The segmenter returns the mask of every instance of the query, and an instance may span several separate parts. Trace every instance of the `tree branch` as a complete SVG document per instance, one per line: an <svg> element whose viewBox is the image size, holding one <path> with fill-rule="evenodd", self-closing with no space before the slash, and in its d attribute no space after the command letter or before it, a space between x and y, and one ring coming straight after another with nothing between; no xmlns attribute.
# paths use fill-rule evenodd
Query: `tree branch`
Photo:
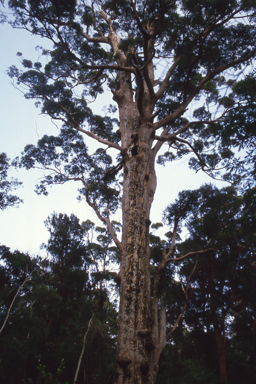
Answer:
<svg viewBox="0 0 256 384"><path fill-rule="evenodd" d="M209 120L195 121L189 122L177 131L171 134L167 135L163 133L166 132L166 127L165 129L162 133L160 137L155 135L155 139L159 142L167 142L167 141L171 142L171 141L175 142L176 140L185 144L188 145L198 158L201 163L202 163L203 167L203 168L208 166L206 164L200 155L195 149L187 140L177 137L177 135L186 131L191 125L196 124L214 124L218 121L226 114L227 110L225 110L220 117L219 117L214 120Z"/></svg>
<svg viewBox="0 0 256 384"><path fill-rule="evenodd" d="M166 338L168 341L168 339L171 335L176 329L182 317L186 310L188 305L188 301L186 301L183 308L174 325L171 331L167 334Z"/></svg>
<svg viewBox="0 0 256 384"><path fill-rule="evenodd" d="M87 329L84 335L83 341L83 345L81 353L79 358L77 367L74 378L73 384L76 384L80 368L81 363L85 348L86 338L89 331L91 327L92 323L92 321L94 314L93 314L90 319L88 324Z"/></svg>
<svg viewBox="0 0 256 384"><path fill-rule="evenodd" d="M136 0L135 1L131 1L131 2L133 9L134 13L134 17L137 23L138 27L144 38L148 39L149 37L148 33L144 28L139 18L136 8Z"/></svg>
<svg viewBox="0 0 256 384"><path fill-rule="evenodd" d="M134 67L136 71L136 76L137 84L138 88L136 94L136 101L139 113L140 113L141 117L144 117L143 100L144 89L143 78L139 67L138 66L133 64Z"/></svg>
<svg viewBox="0 0 256 384"><path fill-rule="evenodd" d="M153 124L153 128L156 130L175 121L178 118L183 115L186 110L187 107L197 94L202 90L204 85L209 81L211 80L217 75L232 67L245 62L252 58L256 51L256 49L254 49L250 54L244 57L242 57L222 66L217 68L211 72L196 86L194 90L186 100L182 103L178 109L171 114L163 118L157 122Z"/></svg>
<svg viewBox="0 0 256 384"><path fill-rule="evenodd" d="M87 32L81 31L81 35L86 38L87 41L90 42L101 43L105 43L110 45L110 43L107 36L95 37L90 37Z"/></svg>
<svg viewBox="0 0 256 384"><path fill-rule="evenodd" d="M189 146L194 153L202 164L204 166L201 168L207 167L207 165L200 155L188 141L180 138L176 138L176 140L185 144Z"/></svg>
<svg viewBox="0 0 256 384"><path fill-rule="evenodd" d="M90 131L84 129L80 127L80 126L74 119L71 113L62 105L52 100L46 98L46 100L60 107L63 111L69 115L73 123L73 128L74 128L80 132L85 134L101 143L113 148L118 149L116 150L122 151L122 147L119 146L119 145L104 139L101 137ZM67 124L68 124L68 122L65 118L59 117L59 118L52 115L48 108L46 113L50 115L52 119L59 120L57 119L61 120ZM41 97L45 98L44 96Z"/></svg>
<svg viewBox="0 0 256 384"><path fill-rule="evenodd" d="M189 122L182 127L178 130L167 136L165 141L166 141L173 140L171 139L178 137L176 136L186 131L191 125L196 124L214 124L217 122L227 113L228 109L226 109L219 117L214 120L207 120L195 121ZM161 134L161 138L158 140L163 140L162 136Z"/></svg>
<svg viewBox="0 0 256 384"><path fill-rule="evenodd" d="M165 141L166 140L162 140L162 138L166 135L168 131L168 127L164 127L164 129L162 133L161 132L161 136L154 136L154 139L158 140L154 147L153 146L152 150L154 153L154 159L161 148Z"/></svg>
<svg viewBox="0 0 256 384"><path fill-rule="evenodd" d="M122 251L122 244L118 239L115 233L110 220L109 217L109 213L107 208L106 210L107 216L102 216L99 210L96 205L96 204L92 203L89 198L88 188L88 184L86 182L83 177L70 177L66 175L59 170L55 168L45 167L39 167L39 169L43 169L48 170L63 176L66 178L66 181L72 181L70 180L77 181L81 181L83 184L86 190L86 201L89 206L94 210L98 218L107 225L107 227L112 238L121 253Z"/></svg>
<svg viewBox="0 0 256 384"><path fill-rule="evenodd" d="M195 271L197 267L198 263L198 258L191 272L187 282L186 291L182 282L182 289L185 295L185 300L186 300L183 308L174 325L171 331L167 334L166 338L167 340L176 329L181 319L187 308L189 302L189 298L193 292L194 289L193 288L189 296L188 295L188 290L190 286L190 282L191 278Z"/></svg>
<svg viewBox="0 0 256 384"><path fill-rule="evenodd" d="M146 40L145 38L144 43L144 55L145 63L143 66L143 73L145 81L146 84L150 95L152 99L155 99L155 93L153 87L154 76L154 72L152 60L154 55L153 56L153 52L150 58L148 54L148 46L147 46L150 42L150 40ZM149 65L151 68L151 75L150 77L149 70Z"/></svg>
<svg viewBox="0 0 256 384"><path fill-rule="evenodd" d="M106 217L101 215L101 214L96 205L90 201L89 197L88 188L86 191L86 201L91 208L93 208L93 209L100 220L106 224L112 238L118 248L121 253L122 251L122 244L118 239L113 229L109 216ZM107 216L108 214L108 208L107 210ZM87 185L86 186L87 188Z"/></svg>
<svg viewBox="0 0 256 384"><path fill-rule="evenodd" d="M0 330L0 335L3 330L8 320L11 310L16 299L20 291L23 287L29 280L31 277L33 271L28 275L26 276L24 281L23 282L19 287L9 307L7 313L6 317L2 326Z"/></svg>
<svg viewBox="0 0 256 384"><path fill-rule="evenodd" d="M89 69L105 69L128 72L129 73L134 73L135 75L135 69L131 67L127 67L122 65L111 64L93 65L86 64L81 62L81 65L76 67L72 67L73 70L80 70L84 68Z"/></svg>
<svg viewBox="0 0 256 384"><path fill-rule="evenodd" d="M218 252L218 249L210 248L208 248L204 250L190 252L183 256L176 258L168 258L167 262L174 261L179 261L184 259L190 256L195 255L201 254L210 251Z"/></svg>
<svg viewBox="0 0 256 384"><path fill-rule="evenodd" d="M103 9L99 12L99 14L107 23L109 27L109 33L108 38L110 42L114 52L114 54L116 57L118 62L121 63L125 63L127 58L125 54L119 47L120 42L120 38L117 34L110 19L107 16ZM134 69L129 67L122 67L125 68L129 68L128 72L134 72Z"/></svg>
<svg viewBox="0 0 256 384"><path fill-rule="evenodd" d="M169 80L171 76L176 68L179 62L183 56L184 55L179 55L175 60L174 62L167 72L163 81L160 86L159 90L157 91L155 95L157 100L162 96L166 89L168 85Z"/></svg>
<svg viewBox="0 0 256 384"><path fill-rule="evenodd" d="M75 128L79 131L96 140L99 142L108 146L116 149L120 151L123 151L123 148L119 146L119 145L104 139L97 135L92 132L85 130L79 127L80 128Z"/></svg>

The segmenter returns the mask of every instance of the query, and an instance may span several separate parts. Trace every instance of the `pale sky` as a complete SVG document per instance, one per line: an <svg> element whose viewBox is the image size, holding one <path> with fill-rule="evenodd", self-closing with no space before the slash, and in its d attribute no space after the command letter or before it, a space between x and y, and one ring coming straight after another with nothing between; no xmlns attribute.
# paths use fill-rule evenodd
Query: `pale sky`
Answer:
<svg viewBox="0 0 256 384"><path fill-rule="evenodd" d="M26 59L38 61L38 52L34 49L38 45L44 45L43 40L30 35L27 31L15 30L5 24L0 24L0 82L1 86L0 95L1 99L0 108L0 153L5 152L12 159L20 154L26 144L36 144L37 140L44 134L58 134L58 130L47 117L40 115L40 110L35 107L33 100L25 100L23 94L13 86L11 80L5 73L9 66L14 65L19 66L19 58L15 54L21 51ZM37 196L34 191L34 187L37 181L41 176L40 172L35 170L18 170L11 173L24 183L15 193L25 201L19 208L9 208L4 211L0 211L0 244L34 255L41 253L40 244L47 241L48 235L44 222L52 212L72 214L73 213L79 217L81 221L89 219L99 224L93 211L87 207L85 202L76 202L77 187L74 182L63 186L53 186L48 196ZM206 182L214 182L202 172L195 173L187 167L187 158L183 160L162 166L157 166L157 189L151 213L151 223L162 221L162 210L177 197L178 192L184 189L194 189ZM104 104L104 98L101 98L99 107L100 111L108 101ZM114 219L121 221L121 212ZM217 184L220 188L224 186L223 181Z"/></svg>

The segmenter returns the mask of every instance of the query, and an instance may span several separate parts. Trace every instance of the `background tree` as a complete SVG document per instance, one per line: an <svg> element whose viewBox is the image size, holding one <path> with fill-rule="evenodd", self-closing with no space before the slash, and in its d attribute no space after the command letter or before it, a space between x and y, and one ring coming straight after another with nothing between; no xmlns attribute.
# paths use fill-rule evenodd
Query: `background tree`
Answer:
<svg viewBox="0 0 256 384"><path fill-rule="evenodd" d="M153 293L150 292L150 257L149 240L150 210L156 187L155 162L158 153L166 142L169 148L160 158L161 162L193 153L195 157L190 160L191 167L203 170L213 176L218 168L229 166L234 155L233 149L235 141L224 140L234 109L236 128L243 121L246 132L250 119L244 120L239 103L242 94L236 86L241 81L245 81L245 72L255 59L255 4L249 0L235 1L204 0L196 2L189 0L168 2L164 0L148 2L140 1L94 1L88 6L83 1L71 2L10 0L9 5L14 13L13 27L24 28L34 34L50 39L53 44L52 50L41 51L50 59L43 69L40 63L23 59L24 72L12 66L9 71L10 76L29 88L25 97L38 99L42 106L42 112L64 123L59 137L45 136L34 146L27 146L21 163L28 168L38 166L50 171L38 188L39 192L46 193L46 185L74 180L82 182L81 195L106 225L121 255L120 282L119 329L117 353L116 383L155 383L159 357L166 343L166 317L163 295L158 296L160 277L173 255L178 222L183 215L182 209L174 222L174 228L169 250L162 254L162 258L155 271ZM87 104L108 89L112 93L116 106L108 105L108 116L98 116ZM122 196L122 241L118 239L115 229L111 224L110 214L118 208ZM90 155L84 141L88 136L104 146ZM254 101L250 97L243 100L243 108L249 107L253 110ZM114 163L106 152L108 148L118 151ZM123 169L123 177L121 185L117 173ZM119 121L112 114L118 107ZM239 138L238 129L232 135ZM251 71L250 75L253 79L255 74Z"/></svg>
<svg viewBox="0 0 256 384"><path fill-rule="evenodd" d="M117 325L117 314L114 306L109 301L107 289L102 285L101 290L96 286L91 275L95 270L90 248L91 244L87 243L87 232L91 230L92 223L86 223L80 224L78 219L73 215L69 216L54 214L45 221L51 235L49 241L45 246L48 252L48 259L34 259L17 251L13 252L3 246L1 250L1 287L0 291L1 303L1 325L12 299L17 290L27 273L31 273L31 278L20 292L11 311L8 321L1 335L1 342L0 355L1 360L0 379L3 384L34 383L73 383L79 359L83 346L84 335L88 328L89 320L93 317L86 339L85 347L77 377L77 383L88 383L109 382L113 379ZM106 353L102 355L102 347Z"/></svg>
<svg viewBox="0 0 256 384"><path fill-rule="evenodd" d="M19 204L19 203L23 201L18 197L9 193L20 185L23 184L17 180L12 178L8 180L7 175L8 177L8 170L10 167L10 160L7 156L6 153L1 153L0 156L0 209L3 210L10 206L14 206Z"/></svg>
<svg viewBox="0 0 256 384"><path fill-rule="evenodd" d="M182 373L190 372L189 364L195 361L192 376L196 373L195 367L198 366L196 382L207 380L203 373L211 373L213 382L215 382L214 371L219 371L220 382L253 382L255 375L255 348L254 331L255 317L254 313L255 303L250 301L256 286L253 282L255 275L255 237L250 223L254 221L254 210L252 206L255 196L255 189L246 192L244 196L237 195L235 189L230 187L219 190L215 187L206 185L195 191L188 191L180 193L179 199L166 210L166 216L169 221L173 214L184 201L184 196L189 196L192 203L184 215L183 222L189 232L188 238L177 246L177 258L181 254L193 255L198 258L198 264L195 272L191 277L191 283L193 290L183 321L183 327L174 337L175 343L181 346L180 351L182 358L177 366L183 366ZM187 276L194 265L194 261L188 257L181 261L178 274L181 281L185 281ZM238 353L240 357L238 362L236 357ZM202 249L208 250L202 253ZM236 360L237 366L233 366Z"/></svg>

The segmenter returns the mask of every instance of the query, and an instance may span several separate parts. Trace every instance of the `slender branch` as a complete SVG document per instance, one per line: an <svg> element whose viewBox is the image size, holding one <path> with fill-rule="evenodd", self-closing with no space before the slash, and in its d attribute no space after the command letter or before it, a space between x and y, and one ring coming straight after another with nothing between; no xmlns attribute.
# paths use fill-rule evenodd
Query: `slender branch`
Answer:
<svg viewBox="0 0 256 384"><path fill-rule="evenodd" d="M177 135L186 131L191 125L196 124L214 124L218 121L226 114L227 110L226 110L222 113L223 114L214 120L209 120L195 121L189 122L177 131L171 134L167 135L162 134L166 131L166 127L162 133L160 137L155 135L155 139L156 139L161 142L172 141L178 141L188 145L195 154L203 166L203 171L205 171L204 167L208 168L207 167L207 165L203 159L193 146L187 140L177 137Z"/></svg>
<svg viewBox="0 0 256 384"><path fill-rule="evenodd" d="M185 290L183 283L182 285L182 289L185 295L185 300L186 300L182 310L175 323L171 331L167 334L166 338L167 340L176 329L180 321L188 306L189 300L189 298L193 292L194 289L193 288L189 296L188 295L188 290L190 286L190 282L191 278L195 271L197 267L198 263L198 258L192 270L188 279L186 288Z"/></svg>
<svg viewBox="0 0 256 384"><path fill-rule="evenodd" d="M96 65L92 65L86 64L81 62L81 65L76 67L72 67L72 69L76 70L80 70L85 68L90 69L110 69L118 71L122 71L135 74L135 69L131 67L121 66L123 65L111 64L113 65L108 64Z"/></svg>
<svg viewBox="0 0 256 384"><path fill-rule="evenodd" d="M162 96L166 89L168 85L169 80L171 76L176 68L183 55L179 55L175 60L174 62L167 72L163 81L160 86L159 90L155 93L157 99L158 99Z"/></svg>
<svg viewBox="0 0 256 384"><path fill-rule="evenodd" d="M104 139L97 135L92 132L85 130L80 127L79 128L75 128L79 131L96 140L99 142L108 146L116 149L120 151L123 151L123 148L119 146L119 145Z"/></svg>
<svg viewBox="0 0 256 384"><path fill-rule="evenodd" d="M175 245L177 234L178 223L180 218L179 216L177 219L176 217L174 224L174 228L171 243L168 253L165 256L165 265L170 259L170 255L172 255L174 251Z"/></svg>
<svg viewBox="0 0 256 384"><path fill-rule="evenodd" d="M183 115L186 110L187 107L194 98L203 88L206 83L211 80L217 75L234 66L247 61L251 58L252 58L255 53L256 49L254 49L250 54L244 57L240 57L239 59L234 60L231 62L215 69L215 70L211 72L196 86L194 90L186 100L182 103L178 109L171 114L163 118L157 122L153 124L154 129L156 130L162 127L171 123L181 116Z"/></svg>
<svg viewBox="0 0 256 384"><path fill-rule="evenodd" d="M213 248L208 248L204 250L190 252L183 256L176 258L168 258L167 262L174 261L179 261L184 259L190 256L195 255L201 254L210 251L218 252L218 250Z"/></svg>
<svg viewBox="0 0 256 384"><path fill-rule="evenodd" d="M168 133L168 127L164 127L164 129L162 133L161 132L161 136L154 136L154 138L158 140L154 147L153 146L152 150L154 153L154 159L161 148L165 141L162 141L161 138L166 136L165 135Z"/></svg>
<svg viewBox="0 0 256 384"><path fill-rule="evenodd" d="M29 280L33 271L28 275L26 276L24 281L23 282L19 287L9 307L7 313L6 317L2 326L0 330L0 335L3 330L8 320L11 310L16 299L20 291L23 287Z"/></svg>
<svg viewBox="0 0 256 384"><path fill-rule="evenodd" d="M172 113L169 115L154 123L153 126L154 130L156 130L174 122L174 121L185 113L187 107L193 99L195 95L191 96L184 101L177 109L177 110Z"/></svg>
<svg viewBox="0 0 256 384"><path fill-rule="evenodd" d="M95 212L98 217L101 221L106 223L107 226L111 236L113 240L121 253L122 251L122 244L118 239L113 229L109 216L102 216L96 205L90 201L89 197L88 188L86 191L86 200L88 204ZM107 213L108 215L108 211L107 209Z"/></svg>
<svg viewBox="0 0 256 384"><path fill-rule="evenodd" d="M93 314L90 319L88 324L87 329L84 335L83 341L83 345L81 353L79 358L77 367L74 378L73 384L76 384L77 382L78 375L80 368L81 363L85 348L86 338L91 327L92 323L92 321L94 314Z"/></svg>
<svg viewBox="0 0 256 384"><path fill-rule="evenodd" d="M64 112L68 114L72 120L73 124L73 127L77 130L98 141L99 142L108 146L116 149L120 151L122 151L122 147L119 146L119 145L104 139L101 137L90 131L84 129L80 127L80 125L76 122L72 116L72 115L68 110L67 108L66 108L62 105L58 103L53 100L50 100L46 98L46 100L60 107L63 111ZM48 108L47 111L47 112L53 119L57 120L59 119L66 123L68 123L66 119L61 117L58 118L51 114L51 113Z"/></svg>
<svg viewBox="0 0 256 384"><path fill-rule="evenodd" d="M148 66L151 64L152 67L152 60L154 56L154 43L153 45L151 41L151 51L152 51L150 56L149 58L148 45L150 44L150 40L154 39L155 36L149 34L148 32L143 26L139 18L136 8L136 0L135 1L131 1L134 13L134 17L137 23L137 25L144 39L143 48L145 64L139 69L143 71L143 73L145 82L149 91L151 98L155 97L155 95L152 82L149 75Z"/></svg>
<svg viewBox="0 0 256 384"><path fill-rule="evenodd" d="M81 29L78 30L74 28L74 23L66 22L60 19L54 19L48 16L46 17L45 18L46 22L54 26L55 25L59 27L61 26L65 26L71 28L73 27L74 30L82 36L86 38L89 42L93 42L110 44L107 37L96 27L95 18L94 16L94 29L102 36L98 37L91 37L85 32ZM41 23L42 23L42 21L38 19ZM93 12L95 17L95 14L93 10ZM93 9L93 5L92 8Z"/></svg>
<svg viewBox="0 0 256 384"><path fill-rule="evenodd" d="M172 139L177 137L177 135L182 134L180 133L186 132L189 127L194 124L209 124L209 125L217 123L223 116L227 113L228 109L224 109L226 110L217 118L213 120L205 120L193 121L189 122L182 127L178 130L167 136L165 137L168 138L167 141L172 140ZM163 138L159 139L162 140L162 139Z"/></svg>
<svg viewBox="0 0 256 384"><path fill-rule="evenodd" d="M122 168L123 166L124 160L120 161L116 166L114 166L105 172L104 176L99 180L106 180L110 177L112 177L118 173ZM105 151L100 151L103 152Z"/></svg>
<svg viewBox="0 0 256 384"><path fill-rule="evenodd" d="M182 317L186 310L188 305L188 301L186 301L182 310L175 323L171 331L167 334L166 338L168 339L171 335L176 329Z"/></svg>
<svg viewBox="0 0 256 384"><path fill-rule="evenodd" d="M91 5L93 16L92 22L93 20L93 26L95 31L98 32L101 36L102 37L104 36L103 32L97 27L96 22L96 17L94 7L94 2L93 0Z"/></svg>
<svg viewBox="0 0 256 384"><path fill-rule="evenodd" d="M152 60L154 56L153 53L149 59L148 54L148 48L146 47L149 42L150 41L145 41L144 44L145 48L144 49L144 55L145 63L143 67L143 73L145 81L146 84L150 95L152 99L155 99L155 93L154 91L152 82L154 81L154 76ZM149 66L151 66L151 80L150 77L149 70Z"/></svg>
<svg viewBox="0 0 256 384"><path fill-rule="evenodd" d="M99 14L107 23L109 27L109 33L108 38L110 42L114 52L114 55L117 55L118 57L117 61L121 64L122 63L125 63L127 58L125 54L119 47L120 42L120 38L116 32L113 26L112 21L108 18L106 13L102 9L99 13ZM129 67L124 67L121 65L121 67L126 69L129 72L133 72L134 74L134 69ZM118 64L117 67L120 67ZM120 70L122 69L117 69Z"/></svg>
<svg viewBox="0 0 256 384"><path fill-rule="evenodd" d="M86 182L83 177L70 177L65 174L64 174L59 170L55 168L47 167L38 167L39 169L43 169L48 170L63 176L65 177L66 181L72 181L70 180L77 181L81 181L83 184L86 190L86 201L90 207L94 210L97 216L100 220L106 224L112 238L121 253L122 251L122 244L118 239L115 233L110 220L109 217L109 213L107 208L106 210L107 214L107 218L106 216L102 216L99 210L96 205L96 204L92 203L89 198L88 188L88 184ZM64 180L63 183L65 182Z"/></svg>
<svg viewBox="0 0 256 384"><path fill-rule="evenodd" d="M88 40L87 41L91 42L100 43L105 43L110 45L110 43L107 36L95 37L90 37L86 32L82 31L79 33Z"/></svg>
<svg viewBox="0 0 256 384"><path fill-rule="evenodd" d="M207 165L200 155L190 143L186 140L180 138L176 138L176 140L185 144L188 145L195 154L199 160L202 164L203 166L202 168L203 170L205 166L207 169Z"/></svg>
<svg viewBox="0 0 256 384"><path fill-rule="evenodd" d="M62 111L68 114L72 121L73 128L74 128L79 131L96 140L101 143L113 148L118 149L116 150L122 151L122 147L119 146L119 145L104 139L101 137L90 131L84 129L80 127L80 126L75 120L69 110L59 103L49 98L42 94L41 97L44 100L55 105L56 105L62 109ZM52 119L56 120L60 120L68 124L68 121L63 117L57 117L53 115L50 111L48 107L47 108L47 113Z"/></svg>
<svg viewBox="0 0 256 384"><path fill-rule="evenodd" d="M159 274L160 276L161 271L163 271L169 261L169 256L173 254L174 251L177 234L177 230L178 226L179 218L176 218L174 223L174 227L173 232L171 243L169 250L167 254L166 253L165 249L163 249L162 258L162 259L155 272L155 281L157 281Z"/></svg>
<svg viewBox="0 0 256 384"><path fill-rule="evenodd" d="M215 21L215 23L209 23L206 27L203 32L199 34L195 37L194 42L198 41L200 38L201 45L200 49L202 48L204 41L205 43L206 38L212 31L216 26L222 25L226 23L233 18L233 16L241 10L241 7L240 7L225 19L222 20L222 22L217 24L218 20ZM175 59L175 61L166 74L165 78L156 94L157 98L160 98L166 89L168 85L168 82L172 74L181 58L185 55L183 53Z"/></svg>
<svg viewBox="0 0 256 384"><path fill-rule="evenodd" d="M108 209L106 209L107 215L107 216L108 217L104 218L106 223L111 236L113 240L117 246L121 254L122 250L122 244L118 239L114 231L113 227L109 218L109 214Z"/></svg>
<svg viewBox="0 0 256 384"><path fill-rule="evenodd" d="M102 70L106 69L129 72L131 73L135 73L134 69L130 67L122 66L124 65L106 64L107 65L102 64L98 65L92 64L87 64L85 63L71 51L69 47L63 39L57 27L57 33L61 44L54 40L52 36L48 37L57 46L63 48L68 52L69 52L73 59L79 62L80 66L75 66L71 69L76 70L80 70L85 68L88 69L97 69ZM114 30L110 18L109 20L103 10L98 14L108 23L110 32L108 37L104 36L102 32L101 32L95 27L95 28L101 35L102 42L110 44L114 50L115 55L117 52L122 53L123 59L126 59L124 53L118 48L120 41L119 37ZM90 38L86 35L88 34L81 33L89 42ZM100 42L92 38L94 42ZM45 27L46 31L48 32L47 28ZM123 63L126 60L122 60Z"/></svg>
<svg viewBox="0 0 256 384"><path fill-rule="evenodd" d="M139 18L136 8L136 0L135 1L131 1L134 13L134 17L137 23L138 27L140 31L144 37L144 38L148 39L149 37L148 33L144 28Z"/></svg>
<svg viewBox="0 0 256 384"><path fill-rule="evenodd" d="M164 260L165 258L165 265L171 260L170 256L173 254L175 246L175 244L177 233L178 226L180 218L183 216L187 209L190 203L190 199L188 199L185 205L180 213L175 217L174 221L174 225L173 234L170 247L168 252L169 253L165 254Z"/></svg>

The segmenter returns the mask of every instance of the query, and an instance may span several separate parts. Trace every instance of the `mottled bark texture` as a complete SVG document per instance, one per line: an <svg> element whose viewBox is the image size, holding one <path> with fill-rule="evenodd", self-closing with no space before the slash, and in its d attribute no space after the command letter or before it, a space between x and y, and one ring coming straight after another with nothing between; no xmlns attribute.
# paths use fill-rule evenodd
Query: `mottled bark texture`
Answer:
<svg viewBox="0 0 256 384"><path fill-rule="evenodd" d="M123 206L123 230L121 264L120 276L121 280L120 293L119 332L117 358L116 383L153 383L157 369L159 356L157 338L153 333L157 332L156 325L153 321L150 302L150 284L149 267L150 263L149 242L150 210L156 187L156 179L154 167L156 148L152 148L153 136L153 126L147 118L142 118L137 105L132 99L130 75L122 75L120 89L114 96L119 105L122 146L129 149L124 155ZM166 324L164 324L164 333Z"/></svg>

